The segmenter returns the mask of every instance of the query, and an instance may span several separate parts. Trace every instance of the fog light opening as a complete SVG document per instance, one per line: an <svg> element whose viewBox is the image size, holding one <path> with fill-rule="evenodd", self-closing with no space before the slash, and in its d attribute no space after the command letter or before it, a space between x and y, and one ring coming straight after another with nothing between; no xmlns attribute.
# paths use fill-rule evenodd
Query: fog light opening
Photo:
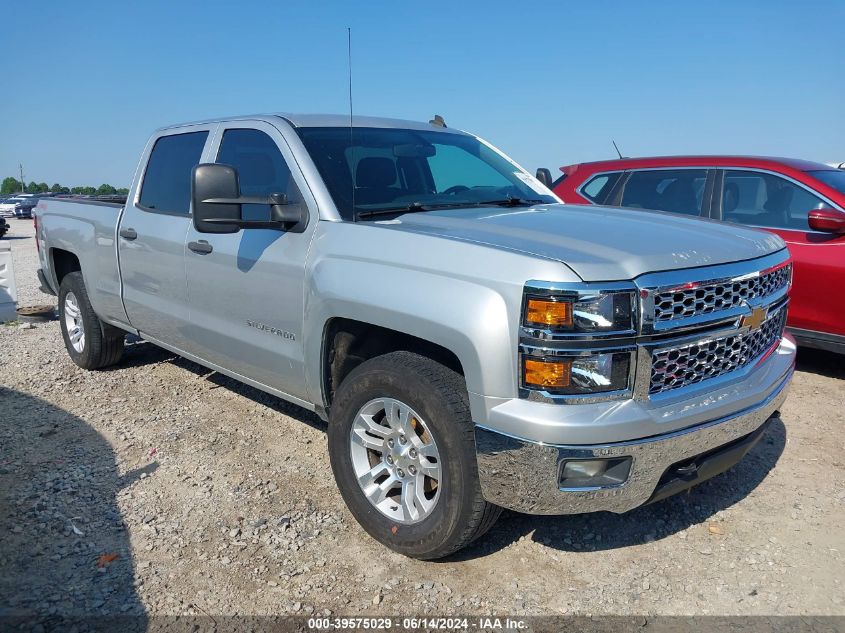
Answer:
<svg viewBox="0 0 845 633"><path fill-rule="evenodd" d="M601 488L612 487L621 485L627 481L630 472L632 457L580 460L567 460L561 464L559 488L564 489L587 488Z"/></svg>

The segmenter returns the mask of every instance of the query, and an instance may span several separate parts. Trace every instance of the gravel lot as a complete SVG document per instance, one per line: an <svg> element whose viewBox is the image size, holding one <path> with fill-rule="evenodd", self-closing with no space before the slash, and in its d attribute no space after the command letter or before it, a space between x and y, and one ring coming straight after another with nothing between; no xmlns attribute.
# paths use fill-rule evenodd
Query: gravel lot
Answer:
<svg viewBox="0 0 845 633"><path fill-rule="evenodd" d="M66 356L57 321L26 330L13 323L0 329L0 613L53 615L97 613L198 614L677 614L845 614L843 419L845 361L835 355L805 351L781 420L739 466L684 495L624 515L600 514L566 517L530 517L507 513L484 539L446 562L426 563L405 559L374 543L351 518L334 486L329 466L324 425L314 415L142 342L130 345L121 364L107 371L85 372ZM14 249L20 305L55 302L37 289L37 262L31 222L12 220L10 235Z"/></svg>

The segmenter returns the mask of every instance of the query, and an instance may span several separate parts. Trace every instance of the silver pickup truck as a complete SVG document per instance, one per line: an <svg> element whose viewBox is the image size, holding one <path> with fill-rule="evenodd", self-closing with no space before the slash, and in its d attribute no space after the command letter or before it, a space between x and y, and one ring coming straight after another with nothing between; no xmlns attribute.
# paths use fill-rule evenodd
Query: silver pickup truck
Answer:
<svg viewBox="0 0 845 633"><path fill-rule="evenodd" d="M678 492L730 468L756 443L783 402L794 367L795 345L783 332L792 274L788 251L776 235L676 215L561 204L543 184L486 141L434 121L428 124L377 118L280 114L208 121L165 128L154 133L143 151L125 206L43 198L35 210L42 285L57 296L67 352L80 368L97 369L120 361L126 332L315 412L328 421L328 445L333 474L351 513L372 537L407 556L431 559L451 554L488 530L503 508L534 514L624 512Z"/></svg>

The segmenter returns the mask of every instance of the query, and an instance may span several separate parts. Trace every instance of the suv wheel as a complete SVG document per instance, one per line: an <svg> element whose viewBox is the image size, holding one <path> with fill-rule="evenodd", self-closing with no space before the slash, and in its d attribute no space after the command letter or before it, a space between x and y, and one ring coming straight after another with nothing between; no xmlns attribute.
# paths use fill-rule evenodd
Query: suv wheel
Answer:
<svg viewBox="0 0 845 633"><path fill-rule="evenodd" d="M473 424L471 419L465 382L459 374L428 358L409 352L395 352L366 361L354 369L340 386L331 410L328 438L332 469L343 498L355 518L371 536L399 553L421 559L437 559L451 554L485 533L499 516L501 509L485 501L481 493L477 471Z"/></svg>
<svg viewBox="0 0 845 633"><path fill-rule="evenodd" d="M118 363L123 353L125 332L102 322L96 315L91 306L84 284L81 271L67 274L62 280L59 291L59 318L63 337L67 351L74 363L85 369L97 369Z"/></svg>

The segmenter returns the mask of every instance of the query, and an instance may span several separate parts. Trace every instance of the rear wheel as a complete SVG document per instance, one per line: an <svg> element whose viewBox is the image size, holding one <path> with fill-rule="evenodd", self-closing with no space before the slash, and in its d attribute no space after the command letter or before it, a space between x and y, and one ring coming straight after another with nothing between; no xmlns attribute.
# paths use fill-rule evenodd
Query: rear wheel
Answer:
<svg viewBox="0 0 845 633"><path fill-rule="evenodd" d="M102 322L92 309L85 287L81 271L67 274L62 280L59 291L59 315L62 333L67 351L74 363L85 369L97 369L118 363L123 353L125 332Z"/></svg>
<svg viewBox="0 0 845 633"><path fill-rule="evenodd" d="M428 358L409 352L395 352L366 361L352 371L339 388L332 407L328 438L332 469L343 498L355 518L371 536L399 553L421 559L437 559L451 554L480 536L492 526L501 510L483 499L478 479L473 426L464 379L459 374Z"/></svg>

